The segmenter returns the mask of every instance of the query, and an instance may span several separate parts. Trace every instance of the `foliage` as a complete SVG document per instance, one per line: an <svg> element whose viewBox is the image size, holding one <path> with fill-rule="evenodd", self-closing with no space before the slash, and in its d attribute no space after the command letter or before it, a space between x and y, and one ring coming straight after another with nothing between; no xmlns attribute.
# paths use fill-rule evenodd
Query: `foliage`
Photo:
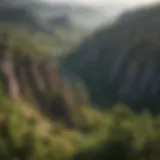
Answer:
<svg viewBox="0 0 160 160"><path fill-rule="evenodd" d="M37 129L38 123L42 123L40 119L32 118L27 117L22 110L11 102L1 93L0 115L0 155L2 160L9 160L15 158L22 160L62 160L74 160L81 159L92 160L97 159L102 160L107 159L118 160L119 158L125 160L131 160L144 159L157 160L159 159L160 139L160 118L153 116L148 112L144 112L143 114L135 114L130 109L123 105L117 105L114 109L104 112L88 107L80 109L85 120L83 127L75 129L68 129L62 124L54 123L45 134L40 130Z"/></svg>
<svg viewBox="0 0 160 160"><path fill-rule="evenodd" d="M149 113L145 113L137 115L130 111L128 108L124 107L119 108L116 107L115 109L110 111L110 113L106 113L111 117L110 122L108 126L106 124L106 128L107 133L105 137L101 143L97 143L93 146L87 149L85 149L80 152L78 152L74 159L75 160L97 160L95 159L104 160L108 159L113 160L137 160L141 159L148 160L156 160L160 159L160 153L159 155L160 145L160 135L159 137L160 131L160 122L157 117L152 117ZM98 136L102 136L101 132Z"/></svg>

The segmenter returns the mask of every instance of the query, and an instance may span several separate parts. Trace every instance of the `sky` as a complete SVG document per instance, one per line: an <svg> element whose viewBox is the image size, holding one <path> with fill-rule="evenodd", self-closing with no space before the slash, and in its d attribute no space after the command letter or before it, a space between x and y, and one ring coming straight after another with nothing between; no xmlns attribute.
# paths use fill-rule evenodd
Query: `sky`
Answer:
<svg viewBox="0 0 160 160"><path fill-rule="evenodd" d="M84 4L91 5L95 4L94 5L106 3L107 6L107 3L112 4L124 4L130 6L135 6L145 4L150 4L154 2L160 2L160 0L46 0L44 1L53 2L59 2L57 3L61 2L65 2L69 3L67 2L74 3L79 3Z"/></svg>

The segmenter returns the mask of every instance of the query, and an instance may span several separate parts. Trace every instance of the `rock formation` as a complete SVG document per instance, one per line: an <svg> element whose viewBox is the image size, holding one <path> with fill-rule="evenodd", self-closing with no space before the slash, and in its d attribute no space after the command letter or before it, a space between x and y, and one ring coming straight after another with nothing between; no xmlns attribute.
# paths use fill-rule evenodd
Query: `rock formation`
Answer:
<svg viewBox="0 0 160 160"><path fill-rule="evenodd" d="M0 47L0 80L6 92L11 99L17 101L22 98L26 98L34 100L39 108L51 118L55 120L66 121L64 122L70 126L73 126L73 121L70 115L70 108L66 95L64 91L64 86L70 84L66 84L63 80L58 74L56 66L53 61L45 59L41 60L34 58L28 54L25 54L25 56L20 56L21 54L19 49L9 50L9 47L7 45L7 35L3 36L4 42ZM73 97L69 97L71 102L72 98Z"/></svg>

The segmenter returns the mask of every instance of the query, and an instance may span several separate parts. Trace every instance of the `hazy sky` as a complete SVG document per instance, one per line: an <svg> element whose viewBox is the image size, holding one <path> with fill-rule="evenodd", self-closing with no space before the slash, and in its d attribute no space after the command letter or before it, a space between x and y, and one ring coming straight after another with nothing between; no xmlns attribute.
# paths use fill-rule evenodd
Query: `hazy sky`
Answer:
<svg viewBox="0 0 160 160"><path fill-rule="evenodd" d="M155 2L160 2L159 0L47 0L45 1L52 2L68 2L77 3L90 4L94 4L107 3L105 4L110 3L115 3L115 4L119 3L124 4L130 6L128 5L134 6L134 5L149 4Z"/></svg>

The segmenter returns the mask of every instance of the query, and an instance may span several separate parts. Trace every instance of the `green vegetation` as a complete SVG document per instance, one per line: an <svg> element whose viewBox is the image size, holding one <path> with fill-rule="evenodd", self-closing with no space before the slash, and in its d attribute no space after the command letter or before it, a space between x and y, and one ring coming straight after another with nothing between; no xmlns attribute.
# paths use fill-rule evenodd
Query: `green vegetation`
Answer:
<svg viewBox="0 0 160 160"><path fill-rule="evenodd" d="M140 159L149 160L159 160L160 158L159 152L160 148L160 117L154 117L147 111L138 115L134 113L128 108L122 105L115 106L114 110L109 110L104 112L93 109L89 107L83 108L81 110L84 122L79 129L67 129L63 124L53 123L44 132L42 125L40 130L38 126L42 124L42 121L36 117L27 117L21 108L15 105L9 100L1 94L0 115L0 156L2 160L10 160L14 158L21 160L66 160L78 160L76 159L92 160L96 159L103 160L107 159L116 160L120 159L127 160L135 160Z"/></svg>
<svg viewBox="0 0 160 160"><path fill-rule="evenodd" d="M3 160L160 160L160 116L158 115L154 116L146 110L141 113L135 113L126 106L119 104L110 109L112 107L105 107L108 109L96 109L90 105L87 94L81 83L77 82L72 85L72 92L74 96L68 97L76 101L69 106L76 125L71 129L67 127L64 123L52 121L37 109L30 104L22 103L22 104L13 102L5 95L3 91L0 92L0 159ZM18 48L22 48L24 52L20 52L21 54L26 52L33 53L40 58L40 53L35 51L32 47L26 45L26 43L20 44L15 35L14 38L11 42L15 42ZM33 40L33 47L37 45L40 51L41 51L39 42L34 39L30 39L24 34L18 34L21 33L17 31L17 36L23 37L22 35L32 44ZM43 99L46 95L49 100L54 97L56 99L60 95L46 94ZM10 43L10 50L14 49L13 43ZM70 89L65 91L69 93ZM46 57L46 54L42 55ZM46 103L46 108L48 107Z"/></svg>
<svg viewBox="0 0 160 160"><path fill-rule="evenodd" d="M76 32L73 33L69 31L65 30L59 30L57 29L53 35L47 35L43 33L33 32L33 33L24 29L18 28L16 27L18 26L8 23L1 23L0 26L0 41L4 40L3 39L3 34L4 32L8 33L9 37L9 42L8 42L11 49L17 48L21 49L21 51L33 54L34 57L34 55L43 56L50 56L48 55L55 56L59 56L72 50L84 36L84 34L82 33Z"/></svg>

